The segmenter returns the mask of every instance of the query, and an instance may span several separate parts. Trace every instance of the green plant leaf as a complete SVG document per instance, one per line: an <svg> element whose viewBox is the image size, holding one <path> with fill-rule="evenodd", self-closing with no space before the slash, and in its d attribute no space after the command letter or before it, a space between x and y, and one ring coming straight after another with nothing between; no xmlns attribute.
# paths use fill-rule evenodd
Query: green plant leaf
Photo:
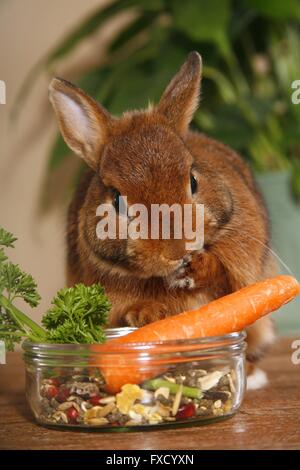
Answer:
<svg viewBox="0 0 300 470"><path fill-rule="evenodd" d="M113 53L123 46L129 41L133 39L136 36L143 31L147 30L157 16L156 12L150 12L150 13L142 15L136 19L132 20L134 21L124 29L114 38L109 47L109 52Z"/></svg>
<svg viewBox="0 0 300 470"><path fill-rule="evenodd" d="M185 57L185 51L182 47L174 45L168 38L168 31L157 27L154 36L149 42L146 47L132 55L124 64L120 64L115 67L115 74L120 67L118 76L123 78L115 80L109 103L109 110L114 113L119 114L131 108L142 108L147 106L149 102L157 102L172 76L178 69Z"/></svg>
<svg viewBox="0 0 300 470"><path fill-rule="evenodd" d="M196 41L211 41L217 43L223 40L226 41L226 35L230 17L230 4L229 0L205 0L189 1L175 0L171 2L171 7L173 14L175 26L193 40Z"/></svg>
<svg viewBox="0 0 300 470"><path fill-rule="evenodd" d="M300 164L296 165L298 166L295 165L292 173L291 174L291 184L292 192L296 200L300 201Z"/></svg>
<svg viewBox="0 0 300 470"><path fill-rule="evenodd" d="M141 108L146 106L149 98L151 98L153 92L151 88L153 87L152 77L145 71L136 68L130 70L130 72L125 75L117 88L115 89L114 94L110 103L110 110L115 114L120 114L129 108L136 109Z"/></svg>
<svg viewBox="0 0 300 470"><path fill-rule="evenodd" d="M246 2L249 6L253 8L260 14L273 19L300 19L300 4L299 0L246 0Z"/></svg>
<svg viewBox="0 0 300 470"><path fill-rule="evenodd" d="M40 300L40 296L37 291L37 285L33 278L30 274L25 273L21 270L19 266L14 264L9 261L2 266L1 271L1 280L5 286L10 295L21 298L31 306L34 307L38 305Z"/></svg>
<svg viewBox="0 0 300 470"><path fill-rule="evenodd" d="M152 35L148 42L122 61L115 64L105 82L100 86L99 91L96 95L96 99L105 104L112 113L119 114L133 107L138 108L142 107L148 104L149 99L156 99L158 91L163 85L154 72L155 64L157 64L157 58L168 36L168 31L158 25L155 27ZM158 87L158 80L160 82Z"/></svg>
<svg viewBox="0 0 300 470"><path fill-rule="evenodd" d="M95 98L100 86L101 88L105 82L109 77L111 73L111 68L102 66L103 67L97 67L84 73L77 82L77 85L85 91L85 92Z"/></svg>
<svg viewBox="0 0 300 470"><path fill-rule="evenodd" d="M223 101L228 104L237 102L237 93L231 81L221 72L217 68L208 66L203 66L203 77L212 80L215 84L218 90Z"/></svg>
<svg viewBox="0 0 300 470"><path fill-rule="evenodd" d="M153 98L159 99L161 94L166 87L173 76L186 59L186 50L180 43L176 43L171 36L167 41L165 41L160 45L159 50L154 62L153 68L153 72L154 76L153 79L156 83L156 89L158 90L158 94ZM168 57L168 60L165 58Z"/></svg>
<svg viewBox="0 0 300 470"><path fill-rule="evenodd" d="M235 149L244 153L245 152L250 141L253 136L253 130L247 123L238 108L234 105L218 105L217 109L211 115L212 122L209 123L209 129L205 129L205 120L202 120L202 112L201 107L195 117L195 122L204 130L208 132L214 137L231 146Z"/></svg>
<svg viewBox="0 0 300 470"><path fill-rule="evenodd" d="M103 24L108 20L116 15L120 12L135 7L142 10L149 10L151 11L160 9L163 5L162 0L151 0L150 2L145 0L117 0L105 8L102 7L91 14L64 39L49 55L47 59L47 64L49 65L53 62L61 58L67 54L83 39L91 35Z"/></svg>
<svg viewBox="0 0 300 470"><path fill-rule="evenodd" d="M13 234L5 230L4 228L0 227L0 245L3 246L12 248L14 247L14 243L17 239Z"/></svg>
<svg viewBox="0 0 300 470"><path fill-rule="evenodd" d="M62 162L64 160L70 156L70 150L64 141L61 135L62 134L58 134L51 149L48 164L48 168L50 172L51 172L57 168Z"/></svg>

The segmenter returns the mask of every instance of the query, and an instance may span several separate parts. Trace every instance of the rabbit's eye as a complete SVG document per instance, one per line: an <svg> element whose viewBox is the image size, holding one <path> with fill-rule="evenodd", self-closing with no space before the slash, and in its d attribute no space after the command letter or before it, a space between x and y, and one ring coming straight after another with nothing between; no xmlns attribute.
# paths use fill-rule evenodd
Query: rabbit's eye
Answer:
<svg viewBox="0 0 300 470"><path fill-rule="evenodd" d="M191 173L190 177L191 193L194 194L197 190L198 185L196 177L192 174Z"/></svg>
<svg viewBox="0 0 300 470"><path fill-rule="evenodd" d="M117 212L119 212L120 198L121 196L119 191L115 189L113 191L113 204Z"/></svg>

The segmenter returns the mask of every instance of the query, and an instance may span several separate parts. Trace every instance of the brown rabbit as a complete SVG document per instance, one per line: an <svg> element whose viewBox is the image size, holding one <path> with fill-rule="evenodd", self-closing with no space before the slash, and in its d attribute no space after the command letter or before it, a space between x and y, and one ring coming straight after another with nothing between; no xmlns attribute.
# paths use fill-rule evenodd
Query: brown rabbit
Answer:
<svg viewBox="0 0 300 470"><path fill-rule="evenodd" d="M68 284L82 283L102 283L112 303L110 326L140 326L166 316L197 307L213 299L276 273L276 268L269 249L270 236L267 210L248 166L233 150L207 136L189 130L189 125L198 104L201 73L201 58L197 52L192 52L168 86L157 106L140 111L125 112L120 118L113 117L99 104L77 87L61 79L53 79L50 85L50 99L55 110L63 137L70 148L84 159L88 167L76 191L69 209L67 231L68 256L67 261ZM192 252L186 251L185 240L139 239L98 240L96 226L99 219L96 215L97 206L104 202L112 203L118 211L118 195L127 196L129 206L137 202L149 207L152 203L167 204L203 203L205 209L203 249ZM256 359L273 339L273 327L270 318L264 318L248 329L248 359Z"/></svg>

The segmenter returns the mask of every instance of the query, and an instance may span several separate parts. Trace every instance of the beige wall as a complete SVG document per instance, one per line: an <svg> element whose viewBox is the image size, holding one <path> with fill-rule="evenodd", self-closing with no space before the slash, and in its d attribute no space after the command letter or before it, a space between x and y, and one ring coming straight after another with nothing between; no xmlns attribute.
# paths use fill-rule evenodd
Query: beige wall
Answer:
<svg viewBox="0 0 300 470"><path fill-rule="evenodd" d="M18 90L30 69L79 20L99 5L106 3L102 0L2 0L0 4L0 79L5 80L7 88L7 105L0 105L0 224L18 236L17 248L12 257L37 280L42 299L40 307L35 311L34 318L39 319L42 313L47 307L51 298L64 283L64 259L65 255L64 238L64 215L62 210L57 210L41 218L37 213L39 196L47 162L48 151L56 131L56 124L47 99L47 89L49 77L45 74L39 78L23 106L17 122L10 123L9 114ZM113 23L106 29L83 45L76 53L73 62L78 63L77 57L80 53L83 60L98 60L105 41L115 28Z"/></svg>

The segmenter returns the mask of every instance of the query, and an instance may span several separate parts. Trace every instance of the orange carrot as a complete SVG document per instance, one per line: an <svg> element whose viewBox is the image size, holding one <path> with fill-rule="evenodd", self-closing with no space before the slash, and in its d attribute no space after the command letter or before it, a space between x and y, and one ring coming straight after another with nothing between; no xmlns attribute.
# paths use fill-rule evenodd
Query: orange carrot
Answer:
<svg viewBox="0 0 300 470"><path fill-rule="evenodd" d="M276 310L284 304L290 301L300 293L300 285L296 279L291 276L282 276L264 280L252 285L243 288L233 293L213 301L206 305L194 310L181 313L149 324L125 336L120 337L111 341L110 343L117 343L140 342L162 341L178 339L187 339L211 336L217 336L241 330L265 315Z"/></svg>
<svg viewBox="0 0 300 470"><path fill-rule="evenodd" d="M240 331L268 313L276 310L284 304L290 301L300 293L300 284L291 276L278 276L274 278L264 280L216 300L198 309L181 313L149 324L125 336L114 339L104 345L105 352L109 352L109 345L113 349L126 343L142 343L183 339L189 339L212 336L218 336L234 332ZM152 368L142 370L136 365L130 365L125 363L120 354L114 357L114 367L110 368L106 359L101 366L109 391L116 393L124 383L139 383L154 374ZM94 346L96 351L98 346Z"/></svg>

